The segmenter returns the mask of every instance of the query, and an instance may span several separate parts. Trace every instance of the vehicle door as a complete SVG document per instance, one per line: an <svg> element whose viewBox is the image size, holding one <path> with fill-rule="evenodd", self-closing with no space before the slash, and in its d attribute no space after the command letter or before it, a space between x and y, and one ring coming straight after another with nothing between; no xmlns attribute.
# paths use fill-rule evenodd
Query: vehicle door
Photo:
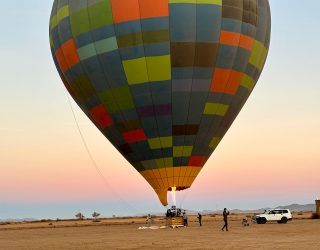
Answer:
<svg viewBox="0 0 320 250"><path fill-rule="evenodd" d="M279 210L275 211L275 219L276 221L280 221L283 216L283 211L282 210Z"/></svg>
<svg viewBox="0 0 320 250"><path fill-rule="evenodd" d="M268 220L273 221L274 221L276 216L276 212L272 210L272 211L269 212L268 216Z"/></svg>

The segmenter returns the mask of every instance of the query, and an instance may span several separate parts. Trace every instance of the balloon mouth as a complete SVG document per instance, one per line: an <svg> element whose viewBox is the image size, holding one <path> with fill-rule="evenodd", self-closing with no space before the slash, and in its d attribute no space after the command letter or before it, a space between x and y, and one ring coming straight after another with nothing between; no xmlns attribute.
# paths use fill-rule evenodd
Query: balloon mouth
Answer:
<svg viewBox="0 0 320 250"><path fill-rule="evenodd" d="M190 188L186 186L181 186L179 187L172 187L168 188L168 191L180 191Z"/></svg>
<svg viewBox="0 0 320 250"><path fill-rule="evenodd" d="M167 206L168 204L168 200L167 193L168 191L172 192L174 188L176 188L175 192L176 191L181 191L189 188L191 187L185 186L178 186L178 187L173 187L161 189L154 189L157 194L159 199L163 206Z"/></svg>

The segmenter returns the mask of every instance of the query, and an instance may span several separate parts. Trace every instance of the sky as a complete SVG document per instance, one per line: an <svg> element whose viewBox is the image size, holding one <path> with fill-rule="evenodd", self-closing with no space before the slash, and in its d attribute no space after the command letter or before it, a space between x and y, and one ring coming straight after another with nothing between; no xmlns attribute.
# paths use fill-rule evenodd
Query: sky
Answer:
<svg viewBox="0 0 320 250"><path fill-rule="evenodd" d="M94 210L105 216L140 214L164 211L154 191L136 171L112 146L72 101L72 106L89 149L103 177L98 174L81 140L68 100L68 96L53 63L48 42L48 23L52 4L52 0L10 1L1 0L0 27L0 218L70 218L80 211L89 217ZM270 0L272 15L272 36L270 50L265 68L257 85L242 111L189 190L177 194L178 205L193 210L230 208L251 209L296 203L313 203L316 197L320 197L320 86L319 82L320 54L319 14L320 2L316 0L299 1L285 0Z"/></svg>

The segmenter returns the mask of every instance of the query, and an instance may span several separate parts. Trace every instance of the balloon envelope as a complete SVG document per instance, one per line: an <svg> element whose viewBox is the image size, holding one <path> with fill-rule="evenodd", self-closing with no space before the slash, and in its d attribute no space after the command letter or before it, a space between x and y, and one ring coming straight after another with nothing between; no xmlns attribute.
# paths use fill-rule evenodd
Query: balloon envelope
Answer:
<svg viewBox="0 0 320 250"><path fill-rule="evenodd" d="M219 143L243 106L259 78L267 56L270 38L271 20L268 0L99 0L54 0L50 23L50 42L53 57L60 75L69 92L80 107L106 137L150 184L154 189L163 205L167 205L167 191L174 187L179 191L190 187L203 166Z"/></svg>

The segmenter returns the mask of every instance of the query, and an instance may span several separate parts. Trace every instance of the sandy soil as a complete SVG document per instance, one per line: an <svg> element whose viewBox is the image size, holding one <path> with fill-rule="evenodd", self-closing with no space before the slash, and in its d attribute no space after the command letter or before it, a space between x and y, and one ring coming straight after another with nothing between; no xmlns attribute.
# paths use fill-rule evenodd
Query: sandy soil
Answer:
<svg viewBox="0 0 320 250"><path fill-rule="evenodd" d="M101 222L81 221L83 222L69 221L53 222L49 226L49 222L35 223L21 223L9 225L0 225L0 249L3 250L32 250L43 250L72 249L76 250L87 249L91 250L122 249L235 249L320 249L320 220L312 220L306 219L309 215L304 214L302 215L295 215L295 219L287 224L270 223L265 225L257 225L251 223L249 227L242 227L240 221L241 215L235 215L231 216L229 232L222 232L220 229L222 225L221 216L204 216L203 227L199 227L195 217L190 217L190 224L189 228L173 229L151 230L138 230L138 227L144 225L144 218L114 219L102 220ZM163 221L160 217L154 220L154 224L160 225Z"/></svg>

